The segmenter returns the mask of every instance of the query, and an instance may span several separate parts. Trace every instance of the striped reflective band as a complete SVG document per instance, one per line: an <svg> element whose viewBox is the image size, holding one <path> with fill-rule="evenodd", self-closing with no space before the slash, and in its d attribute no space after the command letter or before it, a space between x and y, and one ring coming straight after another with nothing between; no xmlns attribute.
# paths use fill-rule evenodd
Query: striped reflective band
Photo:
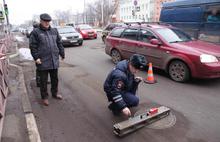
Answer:
<svg viewBox="0 0 220 142"><path fill-rule="evenodd" d="M113 97L113 100L118 100L116 99L121 98L121 95L116 95L118 96Z"/></svg>
<svg viewBox="0 0 220 142"><path fill-rule="evenodd" d="M122 100L122 98L120 98L116 100L113 102L118 102Z"/></svg>

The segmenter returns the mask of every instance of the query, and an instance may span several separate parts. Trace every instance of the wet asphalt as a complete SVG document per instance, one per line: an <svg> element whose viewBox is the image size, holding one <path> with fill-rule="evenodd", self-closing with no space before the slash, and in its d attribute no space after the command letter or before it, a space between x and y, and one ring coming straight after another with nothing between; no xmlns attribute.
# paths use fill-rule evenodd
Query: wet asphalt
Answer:
<svg viewBox="0 0 220 142"><path fill-rule="evenodd" d="M90 141L99 142L110 142L114 141L139 142L197 142L219 142L220 138L219 134L220 130L220 98L219 94L220 86L220 79L208 80L202 80L194 79L187 83L177 83L169 79L167 75L162 71L154 69L154 76L158 83L151 85L141 83L137 94L140 98L140 106L132 110L133 114L150 107L159 106L163 105L169 107L175 119L169 119L170 123L163 121L152 126L144 128L122 138L116 137L113 133L113 125L127 118L113 116L107 108L108 103L102 88L104 80L108 73L114 66L109 57L104 51L104 45L100 38L93 40L85 40L82 47L77 46L65 48L66 58L59 69L59 93L62 94L64 99L60 101L49 98L50 103L49 107L42 106L41 103L39 88L37 88L34 80L35 72L34 62L29 61L22 64L29 96L35 116L42 141L43 142L86 142ZM147 74L144 70L138 74L145 78ZM50 92L50 83L48 86L48 92Z"/></svg>

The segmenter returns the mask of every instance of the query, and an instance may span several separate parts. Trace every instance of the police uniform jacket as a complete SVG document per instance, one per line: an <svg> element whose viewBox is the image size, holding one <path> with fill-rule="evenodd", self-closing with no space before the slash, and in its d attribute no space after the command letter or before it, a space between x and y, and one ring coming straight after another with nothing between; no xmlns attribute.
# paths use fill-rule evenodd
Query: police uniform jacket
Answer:
<svg viewBox="0 0 220 142"><path fill-rule="evenodd" d="M39 58L41 60L42 64L37 64L37 69L42 70L57 69L59 66L59 55L63 58L65 57L64 48L62 45L61 38L58 33L57 29L49 27L50 28L46 29L40 25L38 28L34 28L30 36L29 43L29 45L31 52L32 55L35 61L36 60Z"/></svg>
<svg viewBox="0 0 220 142"><path fill-rule="evenodd" d="M128 106L126 104L124 101L122 96L127 92L133 93L135 95L136 90L138 86L139 82L136 81L133 74L129 71L128 65L128 61L126 60L122 60L124 61L120 61L116 66L109 74L106 79L104 85L104 90L106 93L109 101L111 101L115 103L120 110Z"/></svg>

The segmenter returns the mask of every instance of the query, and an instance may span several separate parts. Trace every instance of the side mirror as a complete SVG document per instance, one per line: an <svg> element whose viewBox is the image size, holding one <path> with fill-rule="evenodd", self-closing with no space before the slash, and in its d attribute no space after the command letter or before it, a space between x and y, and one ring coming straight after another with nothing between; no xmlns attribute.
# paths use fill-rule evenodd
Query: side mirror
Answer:
<svg viewBox="0 0 220 142"><path fill-rule="evenodd" d="M151 44L156 45L161 45L161 42L157 39L153 38L155 39L151 39L150 42Z"/></svg>

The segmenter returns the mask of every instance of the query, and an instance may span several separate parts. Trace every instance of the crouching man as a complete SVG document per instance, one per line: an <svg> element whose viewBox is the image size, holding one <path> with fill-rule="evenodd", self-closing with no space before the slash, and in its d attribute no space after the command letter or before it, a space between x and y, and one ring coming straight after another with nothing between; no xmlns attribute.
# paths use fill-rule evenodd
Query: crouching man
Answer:
<svg viewBox="0 0 220 142"><path fill-rule="evenodd" d="M131 112L129 108L132 107L137 106L139 103L139 99L136 95L136 91L140 82L142 81L142 77L135 77L135 74L147 64L144 56L137 54L132 55L129 60L125 60L118 62L118 63L114 69L110 72L105 81L104 86L104 90L106 93L109 102L111 102L108 107L113 113L114 115L118 115L122 113L126 116L131 116Z"/></svg>

